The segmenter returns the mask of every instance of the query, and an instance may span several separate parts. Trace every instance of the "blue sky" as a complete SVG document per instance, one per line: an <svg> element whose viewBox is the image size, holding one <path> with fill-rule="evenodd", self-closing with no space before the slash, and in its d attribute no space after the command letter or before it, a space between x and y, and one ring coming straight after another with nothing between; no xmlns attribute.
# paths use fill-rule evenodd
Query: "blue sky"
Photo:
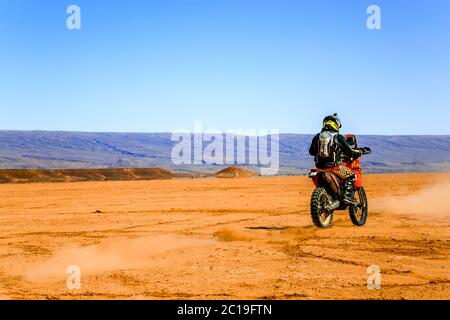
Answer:
<svg viewBox="0 0 450 320"><path fill-rule="evenodd" d="M450 134L450 0L381 1L221 0L108 1L98 0L0 0L0 130L67 130L82 131L165 132L180 128L193 129L193 120L202 120L204 128L256 128L277 129L285 133L312 133L320 129L322 117L329 113L338 112L344 125L343 131L365 134ZM370 30L366 28L367 8L372 3L381 7L382 30ZM81 30L67 30L66 25L66 9L72 3L81 7Z"/></svg>

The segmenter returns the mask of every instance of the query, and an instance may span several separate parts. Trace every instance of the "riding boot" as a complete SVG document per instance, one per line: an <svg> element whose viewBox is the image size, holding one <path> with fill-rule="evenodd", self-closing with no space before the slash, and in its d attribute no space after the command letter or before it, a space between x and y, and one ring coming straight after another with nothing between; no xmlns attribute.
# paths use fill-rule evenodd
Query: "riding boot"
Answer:
<svg viewBox="0 0 450 320"><path fill-rule="evenodd" d="M354 174L347 179L346 180L344 184L344 189L343 202L349 204L354 204L356 203L354 198L355 186L355 179L356 181Z"/></svg>

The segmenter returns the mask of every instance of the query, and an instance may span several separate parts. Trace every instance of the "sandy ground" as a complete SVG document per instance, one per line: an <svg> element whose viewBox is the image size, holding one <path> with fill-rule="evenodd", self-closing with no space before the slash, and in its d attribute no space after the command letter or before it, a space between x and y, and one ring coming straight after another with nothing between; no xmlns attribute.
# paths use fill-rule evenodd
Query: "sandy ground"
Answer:
<svg viewBox="0 0 450 320"><path fill-rule="evenodd" d="M447 205L450 194L442 185L427 193L419 190L425 186L450 181L450 175L425 174L393 175L368 175L365 182L369 200L369 219L364 227L353 226L346 211L337 211L332 229L320 230L312 226L309 214L309 200L313 187L306 177L288 177L143 181L15 184L0 185L0 298L9 299L278 299L450 299L450 219ZM368 290L367 285L367 267L374 264L381 268L381 289ZM68 290L66 268L77 264L81 270L81 289Z"/></svg>

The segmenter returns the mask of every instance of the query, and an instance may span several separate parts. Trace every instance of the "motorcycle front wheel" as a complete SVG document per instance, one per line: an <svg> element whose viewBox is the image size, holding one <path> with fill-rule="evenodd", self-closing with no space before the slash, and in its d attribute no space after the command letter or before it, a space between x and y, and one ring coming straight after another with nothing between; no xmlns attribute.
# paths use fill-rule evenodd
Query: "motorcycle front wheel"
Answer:
<svg viewBox="0 0 450 320"><path fill-rule="evenodd" d="M333 211L329 212L325 208L332 203L332 198L323 187L317 187L312 194L311 199L311 215L314 225L320 228L327 228L331 227L333 218Z"/></svg>
<svg viewBox="0 0 450 320"><path fill-rule="evenodd" d="M353 224L357 226L363 226L366 222L368 214L368 203L367 198L364 187L358 187L355 193L355 199L358 204L357 206L350 206L349 210L350 218Z"/></svg>

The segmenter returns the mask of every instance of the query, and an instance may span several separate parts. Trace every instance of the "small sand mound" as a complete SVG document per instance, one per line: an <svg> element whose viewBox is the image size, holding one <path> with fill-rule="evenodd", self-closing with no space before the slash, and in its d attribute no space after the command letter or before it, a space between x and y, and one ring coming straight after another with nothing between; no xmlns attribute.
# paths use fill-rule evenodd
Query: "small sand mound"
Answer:
<svg viewBox="0 0 450 320"><path fill-rule="evenodd" d="M248 169L240 167L234 166L230 166L216 173L215 176L221 178L236 178L253 177L257 175L252 171Z"/></svg>

